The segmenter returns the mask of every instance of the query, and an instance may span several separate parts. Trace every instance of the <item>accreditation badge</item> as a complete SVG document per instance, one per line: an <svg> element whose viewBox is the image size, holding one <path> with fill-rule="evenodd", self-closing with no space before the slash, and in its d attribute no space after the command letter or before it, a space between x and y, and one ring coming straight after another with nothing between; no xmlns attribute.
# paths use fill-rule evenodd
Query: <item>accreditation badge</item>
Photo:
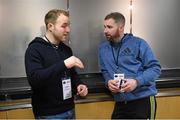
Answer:
<svg viewBox="0 0 180 120"><path fill-rule="evenodd" d="M117 84L119 88L121 86L122 86L123 83L124 85L124 73L122 74L114 74L114 80L118 80Z"/></svg>
<svg viewBox="0 0 180 120"><path fill-rule="evenodd" d="M66 79L62 80L63 92L63 100L65 100L71 98L72 96L71 82L71 81L70 77L69 79Z"/></svg>

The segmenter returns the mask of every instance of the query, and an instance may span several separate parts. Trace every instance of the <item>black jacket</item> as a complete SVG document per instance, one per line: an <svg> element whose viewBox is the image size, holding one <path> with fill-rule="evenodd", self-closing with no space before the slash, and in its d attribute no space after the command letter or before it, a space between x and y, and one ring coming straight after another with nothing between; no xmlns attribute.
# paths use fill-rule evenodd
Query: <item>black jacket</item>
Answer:
<svg viewBox="0 0 180 120"><path fill-rule="evenodd" d="M62 84L62 78L64 78L66 73L66 76L70 77L71 79L72 92L75 93L77 85L82 84L82 83L79 79L77 74L74 68L70 69L67 69L64 63L64 60L69 57L72 56L72 50L68 46L63 43L60 43L58 48L56 49L49 43L39 37L36 37L29 45L26 51L25 56L25 65L28 81L32 89L32 103L34 115L37 116L52 115L61 113L71 109L74 108L74 102L73 97L69 99L65 100L63 100Z"/></svg>

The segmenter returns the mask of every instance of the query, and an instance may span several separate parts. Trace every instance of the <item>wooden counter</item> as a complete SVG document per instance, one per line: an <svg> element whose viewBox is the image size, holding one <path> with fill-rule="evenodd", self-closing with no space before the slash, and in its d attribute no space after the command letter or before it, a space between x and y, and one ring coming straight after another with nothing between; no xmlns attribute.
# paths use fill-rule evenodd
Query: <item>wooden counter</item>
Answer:
<svg viewBox="0 0 180 120"><path fill-rule="evenodd" d="M114 102L112 96L108 93L90 93L87 97L82 99L77 98L75 99L76 107L75 105L77 119L110 119L114 104ZM171 88L167 89L160 89L157 95L157 113L156 118L159 119L180 119L180 88ZM31 107L31 100L29 99L22 99L20 100L12 100L1 102L0 103L0 119L8 119L12 118L21 119L32 119L34 118Z"/></svg>
<svg viewBox="0 0 180 120"><path fill-rule="evenodd" d="M104 85L104 81L101 73L86 73L88 74L84 74L80 75L80 77L84 83L86 83L88 86L89 93L87 97L82 99L76 97L75 100L76 117L80 119L86 119L84 118L93 119L107 119L111 118L111 114L113 109L114 103L113 98L105 87ZM30 96L32 92L26 77L21 77L23 78L0 78L0 119L18 118L19 119L29 119L34 118L32 113ZM180 112L179 114L180 108L180 69L173 69L171 70L164 70L163 69L162 74L158 80L156 80L157 88L158 88L157 101L157 117L155 118L164 119L180 119Z"/></svg>

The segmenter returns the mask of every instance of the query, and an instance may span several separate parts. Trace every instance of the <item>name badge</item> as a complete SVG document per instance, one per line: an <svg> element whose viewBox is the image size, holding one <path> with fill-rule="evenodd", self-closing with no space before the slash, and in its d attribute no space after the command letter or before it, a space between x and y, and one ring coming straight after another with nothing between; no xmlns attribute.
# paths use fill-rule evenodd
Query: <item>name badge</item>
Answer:
<svg viewBox="0 0 180 120"><path fill-rule="evenodd" d="M120 87L124 84L124 79L123 81L124 77L124 74L114 74L114 80L118 80L117 84L119 88Z"/></svg>
<svg viewBox="0 0 180 120"><path fill-rule="evenodd" d="M63 100L64 100L68 99L72 97L71 83L71 80L69 79L64 79L63 81L62 79L63 93Z"/></svg>

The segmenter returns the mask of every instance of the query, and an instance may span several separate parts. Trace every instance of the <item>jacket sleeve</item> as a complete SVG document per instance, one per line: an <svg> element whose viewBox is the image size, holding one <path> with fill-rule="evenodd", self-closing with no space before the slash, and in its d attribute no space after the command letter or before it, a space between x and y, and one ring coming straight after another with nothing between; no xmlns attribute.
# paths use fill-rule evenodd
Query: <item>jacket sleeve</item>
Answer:
<svg viewBox="0 0 180 120"><path fill-rule="evenodd" d="M70 74L72 81L72 86L74 94L77 93L77 89L78 85L83 84L85 85L84 82L83 83L79 76L77 72L76 71L75 67L72 67L70 70ZM70 56L74 55L73 54L72 50L70 48L69 50Z"/></svg>
<svg viewBox="0 0 180 120"><path fill-rule="evenodd" d="M46 68L42 66L43 62L43 58L41 56L40 52L36 49L32 47L28 47L25 54L25 65L27 77L30 84L33 89L36 89L48 84L48 80L49 81L53 79L53 77L55 77L61 72L67 69L65 65L63 60L60 61Z"/></svg>
<svg viewBox="0 0 180 120"><path fill-rule="evenodd" d="M102 54L105 54L102 48L102 45L99 49L99 57L100 67L103 77L104 77L106 86L107 86L108 81L112 79L111 78L106 67L104 63L104 56L103 58L104 55Z"/></svg>
<svg viewBox="0 0 180 120"><path fill-rule="evenodd" d="M78 85L83 84L85 85L84 81L83 83L76 71L74 67L73 68L72 67L70 71L72 82L72 87L74 91L75 94L77 91L77 87Z"/></svg>
<svg viewBox="0 0 180 120"><path fill-rule="evenodd" d="M140 44L139 51L140 49L139 53L139 56L142 63L142 73L141 71L139 75L138 73L138 76L134 79L138 80L138 86L150 85L155 84L155 80L160 76L161 72L161 67L159 62L153 53L152 49L150 47L147 43L147 42L143 40Z"/></svg>

